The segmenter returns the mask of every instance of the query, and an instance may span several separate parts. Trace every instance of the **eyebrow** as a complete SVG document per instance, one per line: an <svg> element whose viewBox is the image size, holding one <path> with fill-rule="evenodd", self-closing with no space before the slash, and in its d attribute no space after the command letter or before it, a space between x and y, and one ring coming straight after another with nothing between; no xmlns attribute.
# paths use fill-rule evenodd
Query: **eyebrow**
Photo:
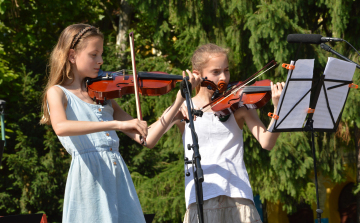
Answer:
<svg viewBox="0 0 360 223"><path fill-rule="evenodd" d="M220 70L223 68L214 68L209 71ZM229 69L229 66L228 66L223 69Z"/></svg>
<svg viewBox="0 0 360 223"><path fill-rule="evenodd" d="M96 49L91 51L88 53L98 52L102 52L104 51L100 51Z"/></svg>

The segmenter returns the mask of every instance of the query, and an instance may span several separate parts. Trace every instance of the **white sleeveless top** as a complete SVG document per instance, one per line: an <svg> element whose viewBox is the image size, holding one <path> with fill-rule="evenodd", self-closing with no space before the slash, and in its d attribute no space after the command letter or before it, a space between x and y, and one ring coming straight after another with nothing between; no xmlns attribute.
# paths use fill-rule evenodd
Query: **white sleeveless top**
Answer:
<svg viewBox="0 0 360 223"><path fill-rule="evenodd" d="M194 123L195 130L198 136L198 140L201 159L200 163L204 173L203 192L203 200L207 200L221 195L225 195L230 197L245 198L253 201L253 195L248 175L243 158L244 154L243 143L243 132L239 127L232 113L226 122L220 122L218 118L212 112L204 112L203 117L197 117ZM192 165L190 163L189 168L190 176L185 176L185 191L186 207L196 202L195 185L194 185ZM187 144L193 144L189 123L187 123L182 138L186 157L191 161L193 154L193 150L187 150Z"/></svg>

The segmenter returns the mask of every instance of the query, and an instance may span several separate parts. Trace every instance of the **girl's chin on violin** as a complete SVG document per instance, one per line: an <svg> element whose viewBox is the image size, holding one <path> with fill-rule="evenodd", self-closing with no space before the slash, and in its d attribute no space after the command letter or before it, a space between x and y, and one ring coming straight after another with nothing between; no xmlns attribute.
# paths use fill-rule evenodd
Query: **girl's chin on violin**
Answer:
<svg viewBox="0 0 360 223"><path fill-rule="evenodd" d="M89 78L94 78L98 77L98 74L100 69L99 68L95 68L92 70L94 71L89 74L88 75Z"/></svg>

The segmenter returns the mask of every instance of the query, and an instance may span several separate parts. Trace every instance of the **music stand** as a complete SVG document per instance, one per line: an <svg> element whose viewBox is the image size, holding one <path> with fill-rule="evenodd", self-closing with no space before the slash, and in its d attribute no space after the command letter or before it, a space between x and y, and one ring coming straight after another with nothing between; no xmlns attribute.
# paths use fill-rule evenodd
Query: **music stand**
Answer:
<svg viewBox="0 0 360 223"><path fill-rule="evenodd" d="M352 78L355 71L356 65L352 63L329 57L324 73L320 78L313 78L313 74L314 60L303 60L293 61L286 67L290 68L285 87L279 99L279 107L276 116L272 116L276 119L269 128L269 132L283 132L306 131L311 131L312 148L317 202L317 214L318 222L320 223L322 210L320 209L317 178L316 161L314 141L314 131L329 132L335 132L339 124L340 120L349 91L352 86ZM313 92L313 97L310 103L311 92Z"/></svg>

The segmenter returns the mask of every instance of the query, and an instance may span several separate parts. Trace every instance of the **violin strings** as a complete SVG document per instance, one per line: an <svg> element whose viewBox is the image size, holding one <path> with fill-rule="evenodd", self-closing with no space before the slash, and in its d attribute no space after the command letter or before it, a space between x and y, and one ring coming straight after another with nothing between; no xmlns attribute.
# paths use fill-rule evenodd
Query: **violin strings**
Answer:
<svg viewBox="0 0 360 223"><path fill-rule="evenodd" d="M209 107L202 112L205 112L210 109L212 108L224 100L231 95L237 92L244 87L245 87L245 85L249 83L266 72L274 67L277 64L272 65L270 68L269 68L256 76L242 85L241 85L238 87L230 91L232 92L226 96L222 99L215 103L213 106ZM203 110L203 108L199 109L202 110Z"/></svg>

